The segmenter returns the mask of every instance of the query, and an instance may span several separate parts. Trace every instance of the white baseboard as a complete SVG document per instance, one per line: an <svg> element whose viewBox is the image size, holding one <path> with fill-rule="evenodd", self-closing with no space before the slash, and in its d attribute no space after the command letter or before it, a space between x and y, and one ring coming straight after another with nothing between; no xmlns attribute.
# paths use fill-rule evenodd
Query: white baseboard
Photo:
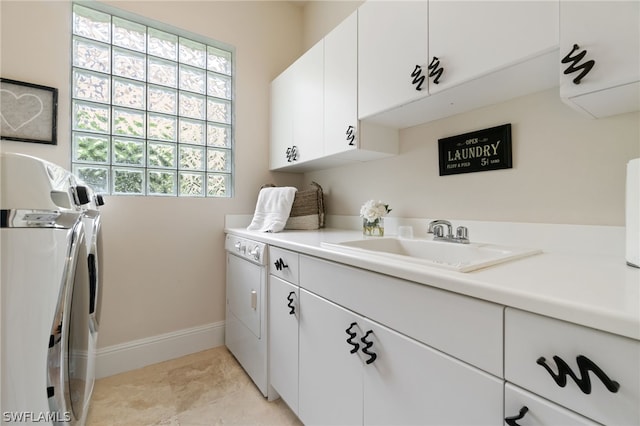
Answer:
<svg viewBox="0 0 640 426"><path fill-rule="evenodd" d="M159 335L98 349L96 356L96 378L101 378L150 365L216 347L224 344L224 321L205 325Z"/></svg>

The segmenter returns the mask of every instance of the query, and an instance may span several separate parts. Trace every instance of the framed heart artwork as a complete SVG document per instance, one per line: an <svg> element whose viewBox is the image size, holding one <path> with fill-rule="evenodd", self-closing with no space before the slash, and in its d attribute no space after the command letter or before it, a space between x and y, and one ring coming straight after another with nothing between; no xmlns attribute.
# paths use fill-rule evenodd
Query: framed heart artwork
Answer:
<svg viewBox="0 0 640 426"><path fill-rule="evenodd" d="M35 84L0 78L0 139L57 145L57 127L56 122L58 89Z"/></svg>

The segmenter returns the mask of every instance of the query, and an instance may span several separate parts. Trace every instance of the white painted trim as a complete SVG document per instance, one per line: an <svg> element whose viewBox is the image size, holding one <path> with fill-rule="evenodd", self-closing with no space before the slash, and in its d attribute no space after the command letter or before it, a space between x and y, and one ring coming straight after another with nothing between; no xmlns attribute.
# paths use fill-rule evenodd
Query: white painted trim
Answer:
<svg viewBox="0 0 640 426"><path fill-rule="evenodd" d="M163 334L98 349L96 356L96 378L101 378L131 370L220 346L224 344L224 335L225 323L222 321Z"/></svg>

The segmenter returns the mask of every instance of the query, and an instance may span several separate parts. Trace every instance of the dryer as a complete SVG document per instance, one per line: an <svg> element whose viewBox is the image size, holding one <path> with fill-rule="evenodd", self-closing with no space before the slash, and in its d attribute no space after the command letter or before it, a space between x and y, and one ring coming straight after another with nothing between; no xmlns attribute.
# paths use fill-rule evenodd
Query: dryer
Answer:
<svg viewBox="0 0 640 426"><path fill-rule="evenodd" d="M245 370L265 397L269 397L267 334L267 244L228 234L225 239L225 246L227 253L225 343L227 347Z"/></svg>
<svg viewBox="0 0 640 426"><path fill-rule="evenodd" d="M18 154L0 153L0 259L0 398L3 423L83 424L88 406L87 392L90 349L90 268L82 206L88 204L86 189L82 188L71 173L51 163L32 157Z"/></svg>

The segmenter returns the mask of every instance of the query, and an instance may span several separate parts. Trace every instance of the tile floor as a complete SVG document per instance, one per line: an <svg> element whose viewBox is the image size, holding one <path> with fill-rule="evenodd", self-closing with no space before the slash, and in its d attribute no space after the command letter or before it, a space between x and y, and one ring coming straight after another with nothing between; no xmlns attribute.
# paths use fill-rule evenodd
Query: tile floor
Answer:
<svg viewBox="0 0 640 426"><path fill-rule="evenodd" d="M216 348L132 371L101 379L96 381L86 426L140 426L163 425L183 426L210 425L302 425L282 400L267 401L227 349L222 346Z"/></svg>

